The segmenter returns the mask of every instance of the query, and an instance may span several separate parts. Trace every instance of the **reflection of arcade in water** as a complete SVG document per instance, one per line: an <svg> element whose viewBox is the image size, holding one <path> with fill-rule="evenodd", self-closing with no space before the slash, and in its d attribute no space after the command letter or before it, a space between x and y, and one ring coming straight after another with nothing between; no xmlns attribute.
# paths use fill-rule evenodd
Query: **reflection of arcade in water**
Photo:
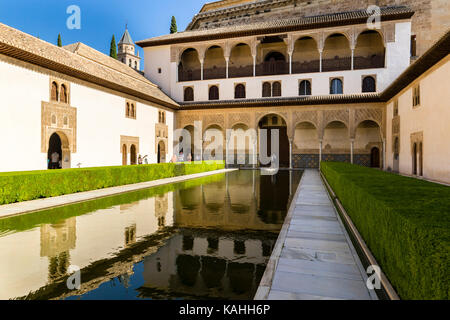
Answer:
<svg viewBox="0 0 450 320"><path fill-rule="evenodd" d="M144 260L144 285L138 289L141 298L165 298L188 297L194 299L253 299L269 259L276 240L276 234L240 234L211 231L181 230L180 234L173 237L156 253Z"/></svg>
<svg viewBox="0 0 450 320"><path fill-rule="evenodd" d="M210 227L231 230L255 230L278 231L283 223L287 212L288 205L293 195L294 189L298 184L301 176L300 172L292 172L283 171L275 176L261 176L259 171L242 170L231 175L227 175L225 183L213 183L189 189L179 190L175 193L174 201L176 226L194 228L201 228Z"/></svg>

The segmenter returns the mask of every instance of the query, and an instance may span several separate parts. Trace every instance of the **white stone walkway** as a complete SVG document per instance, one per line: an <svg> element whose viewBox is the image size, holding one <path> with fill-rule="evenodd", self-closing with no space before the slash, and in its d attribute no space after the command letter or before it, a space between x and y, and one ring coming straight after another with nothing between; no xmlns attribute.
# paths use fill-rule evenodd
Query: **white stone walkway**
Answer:
<svg viewBox="0 0 450 320"><path fill-rule="evenodd" d="M5 205L0 206L0 218L4 218L29 213L39 211L72 204L120 194L168 184L182 182L188 180L235 171L238 169L223 169L225 170L220 170L170 178L146 182L97 190L60 196L51 198L41 199Z"/></svg>
<svg viewBox="0 0 450 320"><path fill-rule="evenodd" d="M377 300L376 293L368 290L366 284L367 278L359 258L328 194L317 170L306 170L303 176L298 190L295 196L286 220L255 299L260 300L321 300L325 299L364 300Z"/></svg>

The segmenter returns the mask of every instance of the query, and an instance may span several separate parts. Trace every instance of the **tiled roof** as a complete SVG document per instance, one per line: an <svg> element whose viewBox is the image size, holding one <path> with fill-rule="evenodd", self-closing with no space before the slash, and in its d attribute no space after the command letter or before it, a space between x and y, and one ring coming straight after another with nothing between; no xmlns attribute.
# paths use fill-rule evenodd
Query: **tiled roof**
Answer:
<svg viewBox="0 0 450 320"><path fill-rule="evenodd" d="M157 86L138 73L120 62L89 47L80 43L74 44L61 48L39 39L13 28L0 23L0 53L15 58L86 81L139 98L171 108L177 109L179 105L161 91Z"/></svg>
<svg viewBox="0 0 450 320"><path fill-rule="evenodd" d="M119 40L119 44L129 44L133 45L134 43L128 31L128 29L126 29L120 41Z"/></svg>
<svg viewBox="0 0 450 320"><path fill-rule="evenodd" d="M238 25L213 29L209 29L188 31L156 37L136 42L139 46L143 47L156 46L170 44L231 38L236 37L260 35L271 33L276 33L305 30L335 26L357 24L365 23L371 15L365 10L345 12L316 16L267 21L244 25ZM395 7L385 7L381 8L381 21L404 19L409 19L415 14L409 7L399 6Z"/></svg>
<svg viewBox="0 0 450 320"><path fill-rule="evenodd" d="M363 93L361 94L351 94L331 95L309 96L297 97L275 98L244 99L217 101L191 102L185 102L181 103L181 110L198 109L225 108L259 107L270 106L288 106L311 105L325 104L348 103L358 103L381 102L379 93Z"/></svg>

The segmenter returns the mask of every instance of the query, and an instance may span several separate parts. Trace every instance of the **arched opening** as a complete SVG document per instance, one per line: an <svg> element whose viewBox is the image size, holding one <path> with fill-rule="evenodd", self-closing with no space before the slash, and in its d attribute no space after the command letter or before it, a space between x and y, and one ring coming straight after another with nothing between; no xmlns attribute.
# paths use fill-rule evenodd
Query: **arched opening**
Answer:
<svg viewBox="0 0 450 320"><path fill-rule="evenodd" d="M71 167L70 161L71 159L70 149L69 142L67 136L63 133L59 133L55 132L50 136L48 148L48 169L66 169Z"/></svg>
<svg viewBox="0 0 450 320"><path fill-rule="evenodd" d="M380 163L381 163L380 159L381 155L380 150L378 147L373 147L371 151L371 167L374 168L380 168Z"/></svg>
<svg viewBox="0 0 450 320"><path fill-rule="evenodd" d="M362 91L363 93L372 92L376 92L376 82L373 76L365 76L362 82Z"/></svg>
<svg viewBox="0 0 450 320"><path fill-rule="evenodd" d="M209 88L209 100L219 100L219 90L218 86L217 86L214 85Z"/></svg>
<svg viewBox="0 0 450 320"><path fill-rule="evenodd" d="M225 152L224 131L219 125L214 124L206 128L203 135L203 156L204 160L223 160Z"/></svg>
<svg viewBox="0 0 450 320"><path fill-rule="evenodd" d="M62 86L61 84L60 100L60 102L67 103L68 103L68 99L67 90L66 86L63 84Z"/></svg>
<svg viewBox="0 0 450 320"><path fill-rule="evenodd" d="M128 161L127 156L128 156L127 147L125 143L122 147L122 165L125 166L126 166Z"/></svg>
<svg viewBox="0 0 450 320"><path fill-rule="evenodd" d="M295 42L294 50L292 58L292 73L305 73L320 72L320 53L319 53L316 41L311 37L302 37Z"/></svg>
<svg viewBox="0 0 450 320"><path fill-rule="evenodd" d="M131 117L131 110L130 105L128 102L126 105L126 115L127 117Z"/></svg>
<svg viewBox="0 0 450 320"><path fill-rule="evenodd" d="M417 143L414 143L413 148L413 175L417 176L418 172L418 163L417 159L418 153L418 148Z"/></svg>
<svg viewBox="0 0 450 320"><path fill-rule="evenodd" d="M279 134L279 155L274 155L278 157L280 167L285 168L289 168L290 162L289 155L290 155L288 134L287 131L287 124L284 118L276 114L270 114L265 116L259 121L258 128L260 129L259 133L259 137L261 137L262 130L266 130L267 134L267 155L262 154L262 157L270 157L275 153L276 149L272 144L272 137L278 130ZM260 139L260 153L262 152L261 147L261 138ZM270 163L265 165L271 166Z"/></svg>
<svg viewBox="0 0 450 320"><path fill-rule="evenodd" d="M358 37L357 42L354 53L354 69L385 68L385 49L382 37L380 33L374 30L368 30L361 33Z"/></svg>
<svg viewBox="0 0 450 320"><path fill-rule="evenodd" d="M423 176L424 175L423 172L423 163L424 165L423 158L424 160L423 155L423 143L420 143L419 146L419 176Z"/></svg>
<svg viewBox="0 0 450 320"><path fill-rule="evenodd" d="M341 79L335 78L336 79L332 79L330 83L330 94L343 94L343 83Z"/></svg>
<svg viewBox="0 0 450 320"><path fill-rule="evenodd" d="M229 63L229 78L242 77L246 77L253 76L253 59L250 47L247 44L241 43L235 46L231 51Z"/></svg>
<svg viewBox="0 0 450 320"><path fill-rule="evenodd" d="M338 121L333 121L326 126L324 131L322 149L322 161L347 162L351 162L350 147L349 130L345 123Z"/></svg>
<svg viewBox="0 0 450 320"><path fill-rule="evenodd" d="M277 81L272 84L272 97L281 97L282 93L282 90L281 83Z"/></svg>
<svg viewBox="0 0 450 320"><path fill-rule="evenodd" d="M58 86L56 82L52 82L51 89L51 101L58 101Z"/></svg>
<svg viewBox="0 0 450 320"><path fill-rule="evenodd" d="M276 51L271 51L265 56L264 61L260 67L257 75L274 75L285 74L289 73L289 65L287 64L285 55L280 52Z"/></svg>
<svg viewBox="0 0 450 320"><path fill-rule="evenodd" d="M262 97L271 97L272 93L272 86L270 82L264 82L263 84L263 88Z"/></svg>
<svg viewBox="0 0 450 320"><path fill-rule="evenodd" d="M136 165L137 163L137 152L136 147L135 145L131 145L130 150L130 164L132 165Z"/></svg>
<svg viewBox="0 0 450 320"><path fill-rule="evenodd" d="M319 168L319 147L320 145L318 131L314 124L307 122L301 122L296 125L295 130L293 150L293 164L295 168Z"/></svg>
<svg viewBox="0 0 450 320"><path fill-rule="evenodd" d="M246 89L244 84L237 84L235 87L235 99L245 99L246 97Z"/></svg>
<svg viewBox="0 0 450 320"><path fill-rule="evenodd" d="M393 171L398 173L399 171L399 160L400 144L399 139L400 138L396 137L394 143L394 154L393 167Z"/></svg>
<svg viewBox="0 0 450 320"><path fill-rule="evenodd" d="M186 87L184 90L184 101L186 102L190 102L194 101L194 89L191 87Z"/></svg>
<svg viewBox="0 0 450 320"><path fill-rule="evenodd" d="M205 54L204 67L204 79L221 79L226 78L226 63L223 49L219 46L212 46L207 50Z"/></svg>
<svg viewBox="0 0 450 320"><path fill-rule="evenodd" d="M193 49L194 48L189 48L184 51L181 56L180 62L178 68L178 73L179 71L178 77L179 81L188 81L201 80L201 65L199 57L197 50Z"/></svg>
<svg viewBox="0 0 450 320"><path fill-rule="evenodd" d="M300 82L299 87L299 95L302 96L308 96L312 94L311 82L308 80L304 80Z"/></svg>
<svg viewBox="0 0 450 320"><path fill-rule="evenodd" d="M323 52L322 69L325 72L333 71L350 70L351 68L351 50L350 46L349 41L343 34L332 34L326 39Z"/></svg>
<svg viewBox="0 0 450 320"><path fill-rule="evenodd" d="M157 157L158 159L158 163L166 163L166 149L164 141L160 141L158 144L158 153Z"/></svg>
<svg viewBox="0 0 450 320"><path fill-rule="evenodd" d="M251 156L255 154L253 143L256 137L253 138L248 126L244 124L235 124L232 128L232 132L229 138L228 155L233 154L234 161L233 165L238 166L246 166L250 165L251 161Z"/></svg>
<svg viewBox="0 0 450 320"><path fill-rule="evenodd" d="M363 166L381 168L381 161L382 139L382 135L380 125L376 122L372 120L365 120L358 124L355 132L354 151L354 163ZM374 152L378 152L378 159L375 158ZM374 147L378 149L378 151L373 151Z"/></svg>
<svg viewBox="0 0 450 320"><path fill-rule="evenodd" d="M136 117L136 113L135 106L134 104L131 104L131 117L134 118Z"/></svg>

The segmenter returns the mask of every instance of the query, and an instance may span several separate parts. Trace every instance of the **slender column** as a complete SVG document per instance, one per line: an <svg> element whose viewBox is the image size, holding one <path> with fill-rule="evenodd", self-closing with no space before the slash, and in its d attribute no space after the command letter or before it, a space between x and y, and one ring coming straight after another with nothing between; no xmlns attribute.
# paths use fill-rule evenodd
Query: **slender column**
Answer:
<svg viewBox="0 0 450 320"><path fill-rule="evenodd" d="M350 140L351 144L351 164L354 164L354 144L355 140L353 139Z"/></svg>
<svg viewBox="0 0 450 320"><path fill-rule="evenodd" d="M201 80L205 79L204 78L204 60L202 60L204 59L200 60L201 64Z"/></svg>
<svg viewBox="0 0 450 320"><path fill-rule="evenodd" d="M292 57L293 53L289 53L289 74L292 74Z"/></svg>
<svg viewBox="0 0 450 320"><path fill-rule="evenodd" d="M323 57L323 50L321 50L319 51L320 55L320 72L322 72L323 68L323 61L322 63Z"/></svg>
<svg viewBox="0 0 450 320"><path fill-rule="evenodd" d="M383 170L386 170L386 139L383 138L383 150L382 155L383 153L383 160L382 158L383 163L382 166Z"/></svg>
<svg viewBox="0 0 450 320"><path fill-rule="evenodd" d="M354 50L356 49L352 48L351 51L351 70L354 70Z"/></svg>
<svg viewBox="0 0 450 320"><path fill-rule="evenodd" d="M319 149L319 168L320 170L320 165L322 161L322 154L323 144L323 140L320 140Z"/></svg>
<svg viewBox="0 0 450 320"><path fill-rule="evenodd" d="M289 139L289 148L290 155L289 157L290 165L289 167L291 171L293 168L293 140L291 139Z"/></svg>
<svg viewBox="0 0 450 320"><path fill-rule="evenodd" d="M229 57L225 57L226 63L226 77L228 80L229 76L229 59L230 59Z"/></svg>
<svg viewBox="0 0 450 320"><path fill-rule="evenodd" d="M256 77L256 55L253 55L253 77Z"/></svg>

